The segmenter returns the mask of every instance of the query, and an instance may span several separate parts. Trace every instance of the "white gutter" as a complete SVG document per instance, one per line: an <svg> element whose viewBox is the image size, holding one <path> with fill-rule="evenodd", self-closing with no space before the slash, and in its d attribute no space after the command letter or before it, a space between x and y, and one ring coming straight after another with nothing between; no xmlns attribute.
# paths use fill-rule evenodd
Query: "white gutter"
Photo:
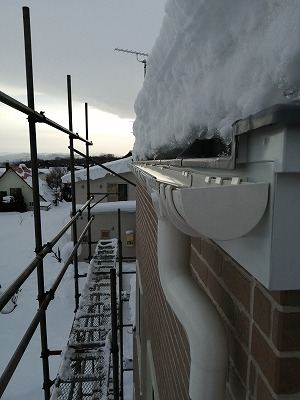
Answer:
<svg viewBox="0 0 300 400"><path fill-rule="evenodd" d="M143 165L132 165L133 170L139 180L148 190L158 217L158 265L161 283L167 300L179 320L185 329L189 341L191 361L189 391L191 400L223 400L225 391L228 359L228 351L227 338L221 318L215 307L207 295L195 281L190 272L190 238L202 236L215 240L228 241L244 236L256 226L264 214L268 200L268 184L261 182L249 182L246 178L219 176L205 174L157 165Z"/></svg>
<svg viewBox="0 0 300 400"><path fill-rule="evenodd" d="M183 227L184 233L179 230L170 221L166 207L166 199L164 193L164 185L160 185L161 196L157 191L152 192L151 197L158 216L158 263L160 279L166 298L185 330L189 341L191 362L190 371L189 393L191 400L220 400L224 398L228 358L227 336L221 319L216 309L206 294L195 282L190 272L190 250L191 246L188 226ZM178 218L180 226L184 224L184 219ZM191 233L195 232L190 228Z"/></svg>

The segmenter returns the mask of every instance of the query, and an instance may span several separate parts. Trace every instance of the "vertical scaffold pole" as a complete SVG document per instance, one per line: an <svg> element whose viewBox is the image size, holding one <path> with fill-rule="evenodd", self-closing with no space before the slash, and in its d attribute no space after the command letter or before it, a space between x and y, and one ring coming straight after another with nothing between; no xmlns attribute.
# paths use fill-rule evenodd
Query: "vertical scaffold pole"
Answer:
<svg viewBox="0 0 300 400"><path fill-rule="evenodd" d="M75 170L74 147L74 139L71 135L69 136L70 160L71 187L72 205L72 218L76 213L76 203L75 180ZM75 300L75 313L78 308L79 304L79 286L78 281L79 277L78 268L78 260L77 251L75 251L73 259L74 270ZM71 80L71 76L67 74L67 81L68 103L69 127L69 131L73 132L72 106ZM77 224L75 220L72 226L72 231L73 245L75 246L77 243Z"/></svg>
<svg viewBox="0 0 300 400"><path fill-rule="evenodd" d="M119 400L119 363L118 359L119 355L118 354L118 334L117 305L116 281L116 271L113 267L110 271L110 276L111 298L111 326L112 330L111 351L112 355L113 373L113 391L115 400Z"/></svg>
<svg viewBox="0 0 300 400"><path fill-rule="evenodd" d="M36 127L35 122L32 118L28 117L30 142L30 148L32 168L32 181L33 193L34 215L35 241L35 251L37 255L42 249L42 239L41 224L40 203L38 169L37 152ZM34 96L33 74L32 59L31 35L30 18L30 11L28 7L23 7L24 42L25 46L26 79L27 85L27 93L28 107L35 111ZM45 400L49 400L51 383L49 373L49 353L47 339L47 332L46 315L45 313L41 315L40 324L41 346L41 353L43 368L43 381L44 396ZM38 296L39 305L41 305L45 296L43 261L41 261L37 268Z"/></svg>
<svg viewBox="0 0 300 400"><path fill-rule="evenodd" d="M89 166L90 162L89 157L89 146L88 142L89 138L88 115L88 105L89 104L85 103L85 114L86 134L86 141L87 139L86 146L86 160L87 180L87 201L90 197L91 192L90 189L90 171ZM88 261L90 261L92 257L91 252L91 226L89 226L88 231ZM87 211L88 211L88 221L90 220L91 214L91 207L89 203Z"/></svg>
<svg viewBox="0 0 300 400"><path fill-rule="evenodd" d="M122 300L123 280L123 263L122 265L123 259L122 251L121 228L121 211L122 210L118 209L118 243L119 265L119 316L120 336L120 340L119 338L120 344L120 399L123 400L124 396L124 382L123 375L124 371L123 364L123 304Z"/></svg>

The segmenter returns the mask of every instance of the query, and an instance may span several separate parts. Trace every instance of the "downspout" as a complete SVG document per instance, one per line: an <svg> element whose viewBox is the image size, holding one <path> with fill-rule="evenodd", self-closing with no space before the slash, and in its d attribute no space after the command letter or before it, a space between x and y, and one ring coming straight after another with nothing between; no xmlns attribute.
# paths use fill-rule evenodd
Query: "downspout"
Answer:
<svg viewBox="0 0 300 400"><path fill-rule="evenodd" d="M158 217L158 267L162 287L167 300L186 332L189 341L191 362L190 369L189 392L191 400L222 400L224 397L227 371L228 353L227 337L223 323L215 307L202 289L195 282L190 272L190 257L191 239L188 226L184 229L185 233L178 229L170 220L165 201L164 185L160 185L160 194L156 191L151 192L152 201ZM149 192L152 189L147 184Z"/></svg>

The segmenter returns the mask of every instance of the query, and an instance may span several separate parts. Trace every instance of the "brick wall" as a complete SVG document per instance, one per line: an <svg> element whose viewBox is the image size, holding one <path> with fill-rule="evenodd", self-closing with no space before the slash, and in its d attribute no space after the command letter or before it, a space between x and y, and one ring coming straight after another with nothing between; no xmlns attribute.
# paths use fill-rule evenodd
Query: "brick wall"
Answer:
<svg viewBox="0 0 300 400"><path fill-rule="evenodd" d="M227 398L235 400L251 399L264 400L285 398L300 399L300 291L271 292L267 290L260 284L215 244L207 240L193 238L192 243L191 265L193 273L199 284L203 286L216 305L226 325L229 341L230 354L227 393Z"/></svg>
<svg viewBox="0 0 300 400"><path fill-rule="evenodd" d="M150 199L147 193L141 187L137 187L137 249L138 271L139 272L143 291L143 308L140 319L141 329L143 333L142 337L135 338L135 342L139 339L142 355L141 357L143 365L141 373L141 382L139 382L139 376L137 363L135 362L135 399L146 399L145 387L147 386L146 381L146 341L150 339L153 352L153 358L155 369L160 400L188 400L189 356L189 347L185 332L166 301L160 285L157 266L157 219ZM142 396L137 388L142 387ZM135 350L135 361L137 360L136 348Z"/></svg>
<svg viewBox="0 0 300 400"><path fill-rule="evenodd" d="M226 326L229 345L229 366L225 400L247 400L300 399L300 291L269 292L214 243L208 240L193 238L191 249L191 272L199 285L204 289L215 304ZM142 316L143 338L140 338L142 351L145 360L145 340L151 340L160 400L188 400L189 348L184 331L166 302L159 283L157 267L156 242L157 220L148 193L140 186L137 191L137 256L139 263L140 276L144 293ZM146 371L140 382L135 372L135 385L141 386L145 396ZM146 399L146 397L136 395L136 399Z"/></svg>

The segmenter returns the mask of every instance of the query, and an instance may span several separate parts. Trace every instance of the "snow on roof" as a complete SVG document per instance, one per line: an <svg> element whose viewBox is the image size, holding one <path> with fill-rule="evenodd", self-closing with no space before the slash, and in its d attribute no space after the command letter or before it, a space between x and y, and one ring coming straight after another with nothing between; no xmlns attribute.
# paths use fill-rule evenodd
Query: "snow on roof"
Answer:
<svg viewBox="0 0 300 400"><path fill-rule="evenodd" d="M156 153L162 153L164 148L168 150L187 145L202 134L208 137L218 133L230 142L232 123L277 103L285 103L300 99L300 77L299 72L300 50L300 4L299 0L280 1L242 0L195 0L185 1L169 0L165 7L165 14L159 35L148 59L147 72L142 89L135 102L136 119L134 123L134 134L136 138L133 155L135 159L155 158Z"/></svg>
<svg viewBox="0 0 300 400"><path fill-rule="evenodd" d="M25 181L26 181L28 177L31 177L31 172L29 168L27 168L25 164L21 164L18 166L11 166L12 169Z"/></svg>
<svg viewBox="0 0 300 400"><path fill-rule="evenodd" d="M106 167L119 174L123 173L130 172L128 165L132 162L132 157L125 158L109 162L102 164ZM90 167L90 179L93 180L105 177L106 175L110 174L109 172L99 166ZM75 181L83 181L87 180L87 173L86 169L82 169L75 172ZM71 183L71 174L69 173L62 177L62 183Z"/></svg>
<svg viewBox="0 0 300 400"><path fill-rule="evenodd" d="M131 213L135 213L136 211L136 203L135 199L130 201L109 202L99 203L91 209L92 214L102 214L117 213L119 208L122 212ZM83 212L83 213L87 213L87 209L86 208ZM81 209L82 205L76 205Z"/></svg>
<svg viewBox="0 0 300 400"><path fill-rule="evenodd" d="M49 174L50 170L49 168L38 168L38 173L45 174L45 175Z"/></svg>

